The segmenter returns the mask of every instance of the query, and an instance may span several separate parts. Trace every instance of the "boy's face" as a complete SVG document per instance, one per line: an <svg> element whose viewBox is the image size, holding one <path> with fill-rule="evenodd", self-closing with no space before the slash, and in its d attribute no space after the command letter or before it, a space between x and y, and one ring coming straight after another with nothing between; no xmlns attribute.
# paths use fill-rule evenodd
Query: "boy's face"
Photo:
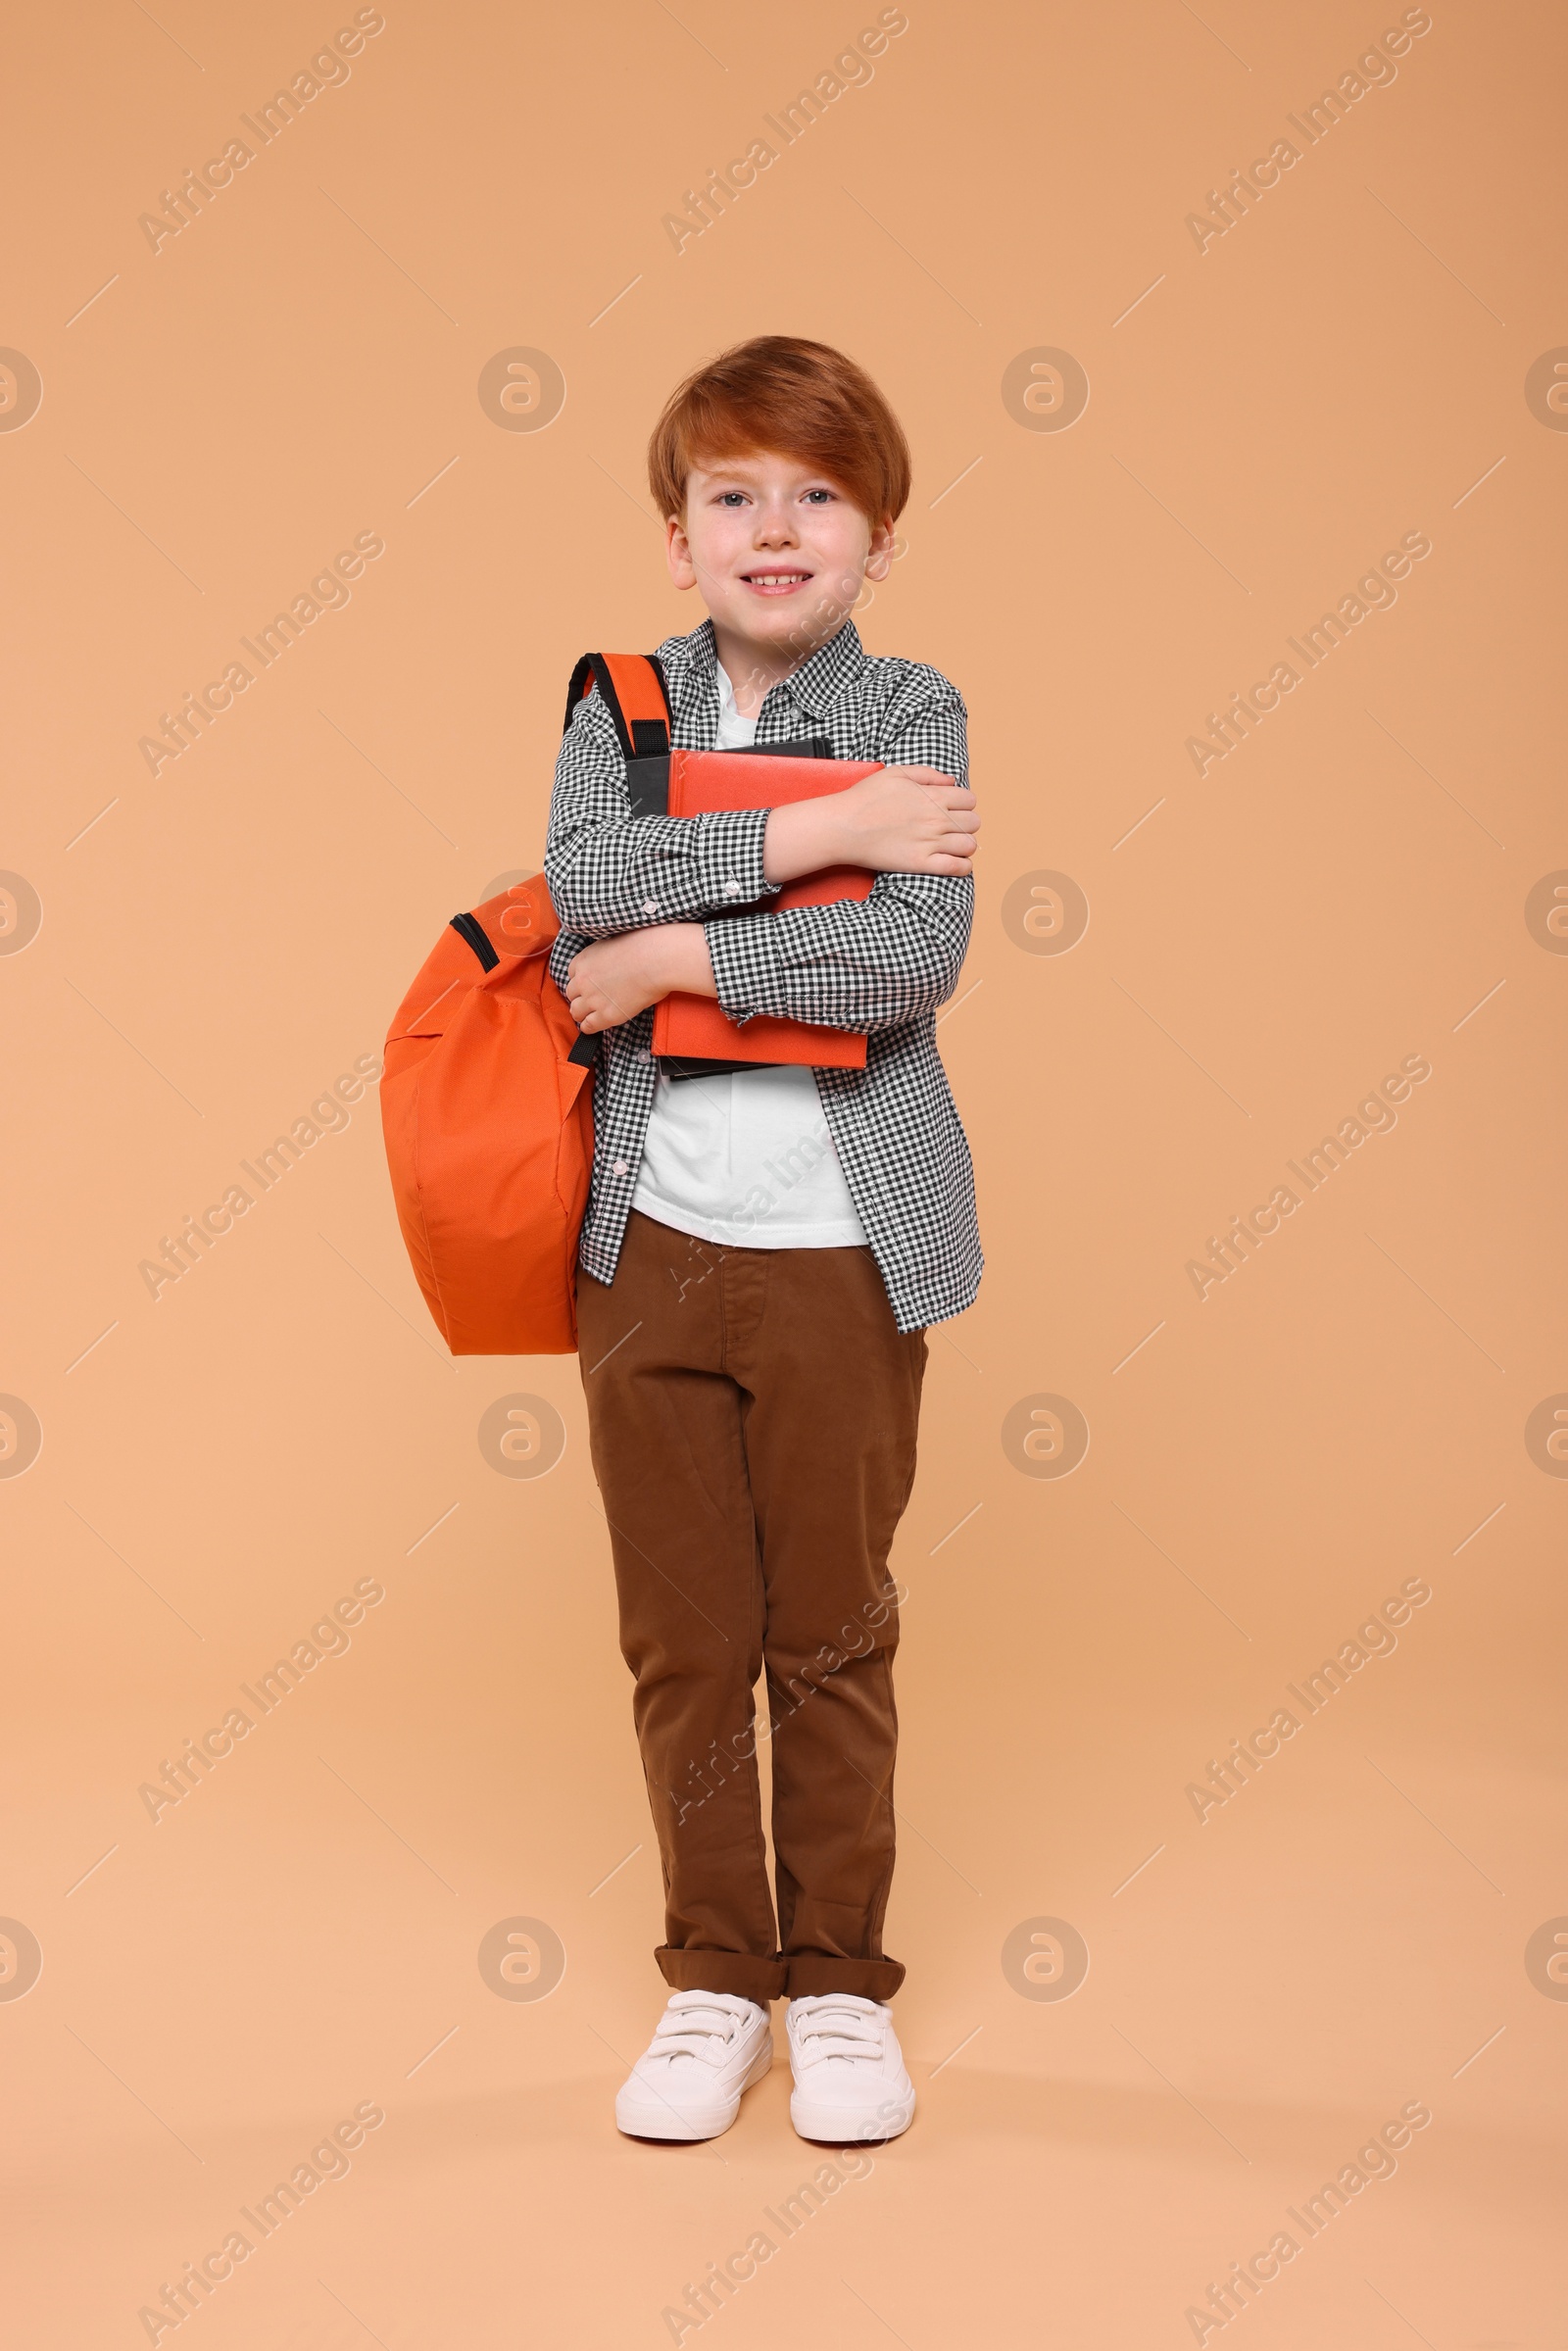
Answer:
<svg viewBox="0 0 1568 2351"><path fill-rule="evenodd" d="M698 587L722 640L727 637L768 654L794 653L800 660L834 635L852 610L866 578L882 581L890 569L895 533L887 517L874 528L830 477L788 456L756 452L746 456L711 460L688 475L685 514L667 519L667 556L672 579L678 588Z"/></svg>

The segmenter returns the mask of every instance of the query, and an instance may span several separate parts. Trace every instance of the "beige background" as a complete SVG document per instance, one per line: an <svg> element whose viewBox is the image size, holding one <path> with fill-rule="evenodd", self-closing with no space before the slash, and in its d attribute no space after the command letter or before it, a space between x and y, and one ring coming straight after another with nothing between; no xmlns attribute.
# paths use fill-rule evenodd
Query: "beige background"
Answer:
<svg viewBox="0 0 1568 2351"><path fill-rule="evenodd" d="M657 2151L615 2137L611 2094L658 2011L659 1897L573 1361L447 1360L402 1255L369 1097L155 1304L137 1267L379 1040L441 922L539 856L565 676L585 645L641 648L702 616L666 586L640 463L659 399L703 355L763 329L842 343L887 387L917 454L905 556L861 620L868 646L933 661L965 691L986 826L971 961L941 1039L977 1156L990 1271L977 1308L934 1340L921 1472L904 1531L902 1859L889 1923L920 2117L700 2330L732 2345L1180 2345L1203 2297L1410 2100L1433 2122L1236 2320L1254 2348L1560 2345L1553 2164L1568 2010L1529 1938L1568 1910L1560 1796L1563 1484L1525 1423L1567 1385L1560 1233L1562 958L1525 902L1568 857L1559 774L1563 439L1524 380L1560 344L1562 18L1548 7L1436 0L1431 30L1232 230L1200 253L1185 217L1347 70L1398 10L1151 0L1095 11L921 4L855 87L678 258L661 221L877 15L631 3L575 14L388 0L383 32L192 223L154 254L137 222L331 35L328 8L95 4L12 24L7 345L39 370L43 405L0 443L13 670L2 864L37 892L42 929L0 964L9 1055L4 1388L38 1416L42 1452L6 1481L7 1915L38 1939L42 1976L1 2008L14 2339L74 2350L148 2340L137 2315L364 2100L387 2121L185 2325L215 2348L667 2343L664 2311L821 2160L789 2132L782 2068L714 2146ZM1241 748L1198 777L1185 740L1413 529L1433 552ZM192 748L151 776L137 743L364 530L386 552ZM1433 1074L1243 1269L1200 1301L1184 1267L1411 1053ZM1245 1790L1200 1823L1186 1788L1410 1578L1433 1597ZM365 1577L385 1600L156 1826L138 1791ZM567 1449L544 1479L501 1477L476 1442L482 1413L516 1393L559 1410ZM476 396L481 368L516 346L548 353L567 389L548 430L501 430ZM1001 397L1004 369L1041 346L1071 353L1092 390L1070 430L1026 430ZM502 1999L476 1964L482 1937L516 1917L545 1923L567 1961L548 1999ZM1041 1394L1086 1416L1089 1453L1064 1480L1022 1475L1003 1422ZM1026 953L1002 908L1039 871L1070 875L1092 913L1070 953ZM1026 1998L1003 1946L1041 1918L1068 1922L1092 1960L1070 1999ZM12 1933L0 1993L24 1985L26 1945Z"/></svg>

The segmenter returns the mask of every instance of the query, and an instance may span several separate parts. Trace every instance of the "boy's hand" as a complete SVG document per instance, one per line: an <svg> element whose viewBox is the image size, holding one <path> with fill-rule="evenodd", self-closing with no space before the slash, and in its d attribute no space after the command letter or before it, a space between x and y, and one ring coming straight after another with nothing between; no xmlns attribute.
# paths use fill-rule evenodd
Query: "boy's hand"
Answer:
<svg viewBox="0 0 1568 2351"><path fill-rule="evenodd" d="M568 966L566 994L571 1016L584 1034L625 1024L642 1010L675 991L717 998L704 928L699 922L656 925L593 944L579 952Z"/></svg>
<svg viewBox="0 0 1568 2351"><path fill-rule="evenodd" d="M770 813L764 839L764 874L769 881L781 883L833 864L854 864L876 871L960 875L971 871L979 825L974 795L938 770L923 766L894 766L864 778L845 791L776 808Z"/></svg>

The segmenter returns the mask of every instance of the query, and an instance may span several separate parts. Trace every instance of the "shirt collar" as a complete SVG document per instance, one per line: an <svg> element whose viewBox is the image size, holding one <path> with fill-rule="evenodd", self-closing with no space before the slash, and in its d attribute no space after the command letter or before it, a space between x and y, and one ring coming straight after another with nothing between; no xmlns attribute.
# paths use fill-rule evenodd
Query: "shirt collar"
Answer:
<svg viewBox="0 0 1568 2351"><path fill-rule="evenodd" d="M866 659L853 619L846 618L839 631L783 683L783 690L812 717L822 717L858 675Z"/></svg>
<svg viewBox="0 0 1568 2351"><path fill-rule="evenodd" d="M784 681L770 689L758 719L762 719L775 694L785 694L810 717L823 717L858 673L866 659L854 619L846 618L840 629ZM713 623L710 616L684 641L688 651L688 674L698 698L710 700L716 693L717 653Z"/></svg>

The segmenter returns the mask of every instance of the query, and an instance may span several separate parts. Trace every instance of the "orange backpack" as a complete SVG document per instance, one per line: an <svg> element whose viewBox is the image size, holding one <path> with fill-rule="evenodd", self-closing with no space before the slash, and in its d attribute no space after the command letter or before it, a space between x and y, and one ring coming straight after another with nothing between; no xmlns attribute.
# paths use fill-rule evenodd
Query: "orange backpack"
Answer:
<svg viewBox="0 0 1568 2351"><path fill-rule="evenodd" d="M399 1222L419 1287L452 1353L541 1354L575 1351L576 1247L588 1197L594 1150L589 1070L599 1054L599 1035L581 1036L547 965L560 924L541 873L451 920L401 1004L387 1036L380 1091L383 1130ZM611 711L628 760L668 749L667 711L657 662L643 657L589 655L573 673L566 719L592 677Z"/></svg>

